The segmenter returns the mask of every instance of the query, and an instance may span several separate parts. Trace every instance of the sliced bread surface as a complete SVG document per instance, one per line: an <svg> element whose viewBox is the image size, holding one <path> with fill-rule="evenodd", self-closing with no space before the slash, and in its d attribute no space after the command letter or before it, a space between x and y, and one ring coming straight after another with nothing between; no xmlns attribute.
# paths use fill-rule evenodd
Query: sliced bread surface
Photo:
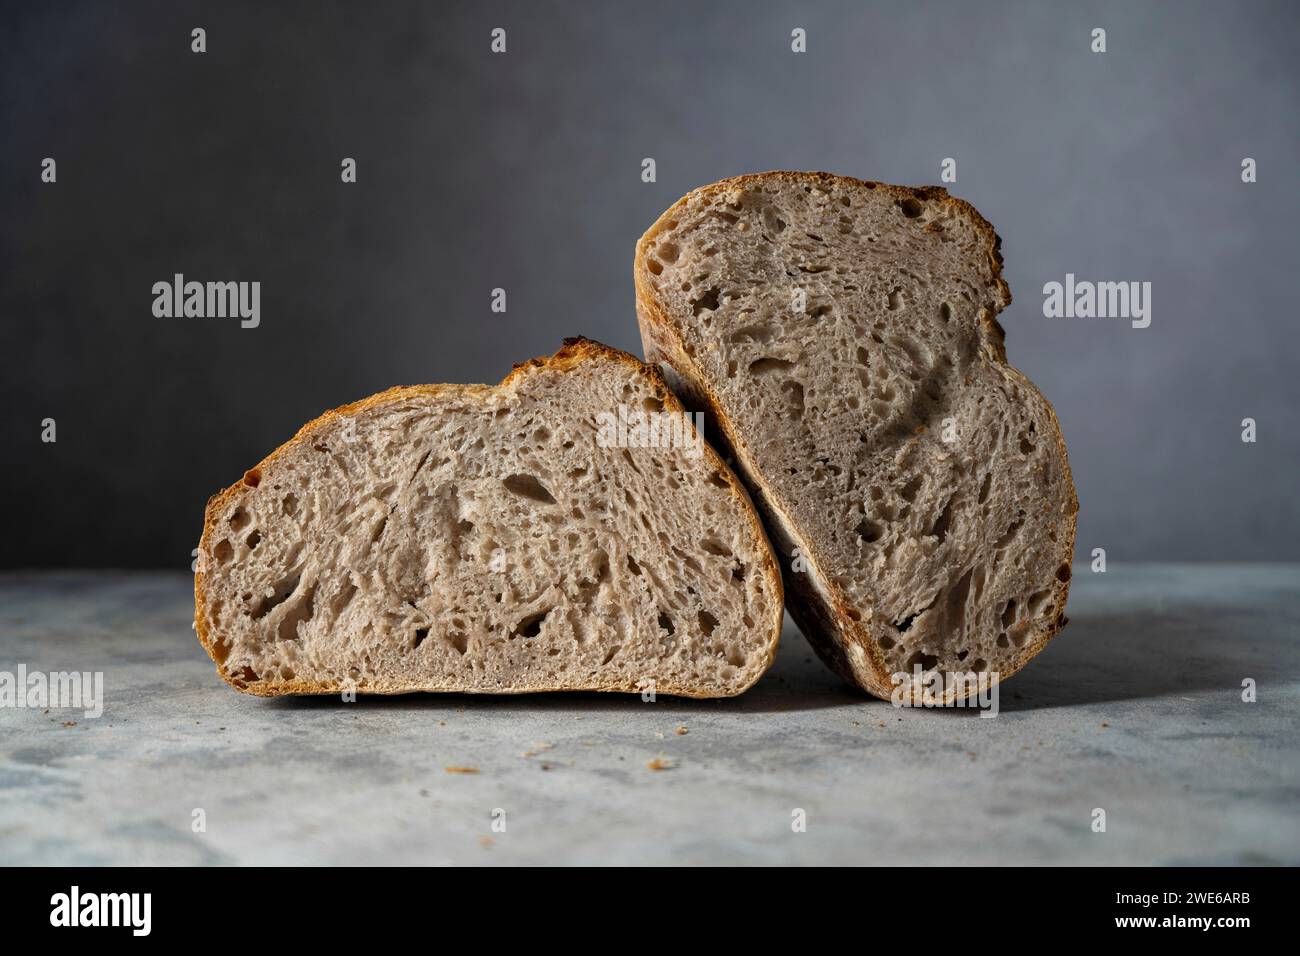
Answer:
<svg viewBox="0 0 1300 956"><path fill-rule="evenodd" d="M1078 506L1060 428L1050 403L1007 361L997 314L1010 302L996 234L971 206L940 189L900 187L820 173L774 172L730 179L693 191L664 213L637 244L634 267L638 314L647 361L661 365L671 385L692 404L713 409L721 448L730 455L760 506L783 565L791 613L827 664L874 695L886 697L916 674L986 674L991 681L1014 674L1063 627ZM946 703L969 695L960 683L939 684Z"/></svg>
<svg viewBox="0 0 1300 956"><path fill-rule="evenodd" d="M208 503L195 583L196 631L224 680L257 695L429 691L508 693L559 690L627 691L710 697L737 695L756 681L773 659L782 621L782 585L776 562L742 485L711 448L674 424L685 412L657 371L624 352L575 338L553 355L521 364L498 386L438 385L395 388L321 416ZM664 423L654 441L647 429L608 427L616 421Z"/></svg>

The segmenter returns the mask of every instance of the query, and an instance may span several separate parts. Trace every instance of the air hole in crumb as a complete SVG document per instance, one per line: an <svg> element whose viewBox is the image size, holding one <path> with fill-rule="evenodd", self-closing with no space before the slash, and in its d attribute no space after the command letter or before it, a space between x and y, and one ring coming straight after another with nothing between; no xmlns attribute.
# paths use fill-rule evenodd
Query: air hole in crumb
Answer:
<svg viewBox="0 0 1300 956"><path fill-rule="evenodd" d="M676 244L668 242L664 242L659 244L657 251L659 258L668 263L672 264L676 262L678 258L680 250Z"/></svg>
<svg viewBox="0 0 1300 956"><path fill-rule="evenodd" d="M919 665L923 671L928 671L936 669L939 663L939 658L934 655L929 655L917 650L906 660L906 669L910 672L914 670Z"/></svg>
<svg viewBox="0 0 1300 956"><path fill-rule="evenodd" d="M908 198L896 201L905 217L910 218L916 218L920 216L923 210L923 204L915 198L909 197Z"/></svg>
<svg viewBox="0 0 1300 956"><path fill-rule="evenodd" d="M256 549L256 548L263 538L259 529L254 529L246 538L246 544L250 550Z"/></svg>
<svg viewBox="0 0 1300 956"><path fill-rule="evenodd" d="M947 302L941 302L939 309L939 315L942 321L946 323L950 321L951 317L951 308Z"/></svg>
<svg viewBox="0 0 1300 956"><path fill-rule="evenodd" d="M1012 522L1005 533L995 544L995 549L999 551L1004 550L1016 538L1023 523L1023 519L1017 519Z"/></svg>
<svg viewBox="0 0 1300 956"><path fill-rule="evenodd" d="M698 317L703 311L714 311L718 309L719 305L719 297L720 291L716 286L708 290L697 299L691 301L692 308L694 316Z"/></svg>
<svg viewBox="0 0 1300 956"><path fill-rule="evenodd" d="M760 376L773 372L786 370L793 367L793 362L773 357L764 357L749 363L748 370L751 375Z"/></svg>
<svg viewBox="0 0 1300 956"><path fill-rule="evenodd" d="M715 538L707 538L701 542L701 548L712 555L730 557L733 552Z"/></svg>
<svg viewBox="0 0 1300 956"><path fill-rule="evenodd" d="M503 481L504 486L513 494L544 504L555 504L556 500L546 488L536 477L525 474L517 474L506 477Z"/></svg>
<svg viewBox="0 0 1300 956"><path fill-rule="evenodd" d="M243 507L238 507L231 515L229 519L229 524L234 531L238 532L251 523L251 518L248 513Z"/></svg>
<svg viewBox="0 0 1300 956"><path fill-rule="evenodd" d="M233 557L233 547L228 539L223 539L214 547L214 555L219 563L224 564L228 563Z"/></svg>
<svg viewBox="0 0 1300 956"><path fill-rule="evenodd" d="M972 663L971 668L975 673L981 673L987 670L988 664L986 660L982 658L978 658Z"/></svg>
<svg viewBox="0 0 1300 956"><path fill-rule="evenodd" d="M657 276L661 274L663 270L663 266L657 261L653 259L648 259L646 264L649 272Z"/></svg>
<svg viewBox="0 0 1300 956"><path fill-rule="evenodd" d="M223 664L227 659L232 648L232 645L224 640L218 638L213 644L214 658L218 664ZM211 620L215 620L220 611L220 603L213 605L210 615Z"/></svg>
<svg viewBox="0 0 1300 956"><path fill-rule="evenodd" d="M894 289L888 294L887 308L892 311L897 311L903 308L904 302L902 294L900 289Z"/></svg>
<svg viewBox="0 0 1300 956"><path fill-rule="evenodd" d="M1070 580L1072 571L1071 567L1068 563L1064 563L1057 569L1056 578L1062 582L1067 582Z"/></svg>
<svg viewBox="0 0 1300 956"><path fill-rule="evenodd" d="M701 630L705 636L711 636L719 622L711 613L701 610L698 615L698 618Z"/></svg>
<svg viewBox="0 0 1300 956"><path fill-rule="evenodd" d="M314 613L314 601L315 585L307 589L305 593L295 606L289 609L280 622L277 631L278 639L282 641L289 640L297 640L299 636L298 631L299 625L305 623L311 619Z"/></svg>
<svg viewBox="0 0 1300 956"><path fill-rule="evenodd" d="M857 526L855 531L865 542L872 543L879 540L883 533L883 527L877 523L868 518L864 518Z"/></svg>
<svg viewBox="0 0 1300 956"><path fill-rule="evenodd" d="M940 545L944 542L950 529L952 517L952 499L949 499L943 510L935 521L928 534L937 538Z"/></svg>
<svg viewBox="0 0 1300 956"><path fill-rule="evenodd" d="M1031 595L1028 600L1026 606L1027 613L1031 617L1036 617L1043 608L1050 596L1049 590L1042 590Z"/></svg>
<svg viewBox="0 0 1300 956"><path fill-rule="evenodd" d="M988 499L991 488L991 484L992 476L990 471L984 477L978 496L978 504L984 504Z"/></svg>
<svg viewBox="0 0 1300 956"><path fill-rule="evenodd" d="M242 667L237 671L230 674L230 678L233 683L238 686L243 687L250 683L257 682L261 680L260 676L248 665Z"/></svg>
<svg viewBox="0 0 1300 956"><path fill-rule="evenodd" d="M675 634L675 627L670 617L664 612L660 611L658 618L658 626L670 635Z"/></svg>
<svg viewBox="0 0 1300 956"><path fill-rule="evenodd" d="M243 482L247 487L255 488L259 486L261 479L261 474L259 469L251 469L244 474Z"/></svg>
<svg viewBox="0 0 1300 956"><path fill-rule="evenodd" d="M412 645L412 649L418 649L428 636L429 628L416 628L414 635L414 640Z"/></svg>
<svg viewBox="0 0 1300 956"><path fill-rule="evenodd" d="M1001 617L1001 620L1004 627L1009 627L1015 621L1016 603L1015 599L1009 599L1004 607Z"/></svg>
<svg viewBox="0 0 1300 956"><path fill-rule="evenodd" d="M520 621L515 627L510 638L521 637L528 639L536 638L540 633L541 628L551 609L529 615Z"/></svg>
<svg viewBox="0 0 1300 956"><path fill-rule="evenodd" d="M643 407L647 412L656 413L662 412L664 407L663 401L656 397L648 397L643 400Z"/></svg>
<svg viewBox="0 0 1300 956"><path fill-rule="evenodd" d="M330 609L336 619L351 601L357 592L357 586L349 582L340 588L339 592L332 600L330 604Z"/></svg>
<svg viewBox="0 0 1300 956"><path fill-rule="evenodd" d="M1006 633L1000 633L996 640L997 647L1005 649L1009 647L1009 641Z"/></svg>
<svg viewBox="0 0 1300 956"><path fill-rule="evenodd" d="M641 573L641 569L638 563L630 553L627 557L627 566L632 573L639 576Z"/></svg>
<svg viewBox="0 0 1300 956"><path fill-rule="evenodd" d="M269 612L289 598L296 589L300 580L300 576L295 576L283 580L274 588L271 596L263 598L259 605L250 615L255 619L260 619L266 616Z"/></svg>
<svg viewBox="0 0 1300 956"><path fill-rule="evenodd" d="M285 515L292 516L296 514L298 506L298 500L295 494L288 494L282 501L282 510Z"/></svg>

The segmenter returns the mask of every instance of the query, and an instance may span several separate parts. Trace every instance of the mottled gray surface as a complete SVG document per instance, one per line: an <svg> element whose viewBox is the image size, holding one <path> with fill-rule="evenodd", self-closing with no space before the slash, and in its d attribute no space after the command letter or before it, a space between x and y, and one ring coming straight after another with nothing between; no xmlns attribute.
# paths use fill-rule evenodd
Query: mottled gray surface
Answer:
<svg viewBox="0 0 1300 956"><path fill-rule="evenodd" d="M630 266L635 239L683 192L726 176L774 168L817 169L898 183L938 183L943 158L958 160L954 193L972 201L1000 232L1014 302L1004 314L1010 356L1057 406L1080 491L1079 557L1104 546L1112 560L1300 560L1300 509L1296 509L1300 328L1295 316L1300 5L1290 0L1053 3L820 0L660 0L654 3L209 2L29 2L0 9L0 296L0 501L22 497L43 519L12 526L0 567L184 567L199 533L203 502L322 411L398 383L498 380L513 362L553 350L575 332L638 350ZM153 318L151 284L179 272L192 279L262 281L262 325L249 331L228 320ZM1041 288L1070 272L1087 281L1151 281L1152 326L1138 331L1121 320L1043 318ZM494 26L508 29L508 53L494 57L488 39ZM57 185L38 182L43 157L59 160ZM358 183L339 182L341 157L358 159ZM190 53L190 29L208 30L208 53ZM57 418L58 444L40 443L40 421ZM1258 444L1238 440L1243 417L1258 420ZM1240 182L1244 156L1258 160L1258 183ZM1108 52L1090 53L1092 28L1107 29ZM789 51L793 27L807 30L807 54ZM509 293L505 315L489 311L494 287ZM657 182L640 181L642 158L657 160Z"/></svg>
<svg viewBox="0 0 1300 956"><path fill-rule="evenodd" d="M69 573L0 575L0 668L105 670L107 708L98 721L73 713L0 710L0 846L8 863L981 863L1300 863L1299 648L1300 566L1113 565L1103 576L1078 565L1068 628L1032 667L1005 685L1000 716L982 720L969 711L902 710L856 695L815 661L798 633L788 629L777 664L752 692L737 700L710 702L575 695L504 698L436 697L264 700L241 696L219 682L189 630L190 582L185 576ZM1258 681L1258 703L1240 701L1244 677ZM1109 814L1106 834L1089 829L1095 806ZM792 808L807 810L807 832L791 832ZM207 833L191 833L191 812L206 810ZM490 832L493 809L506 810L506 833ZM661 756L673 769L652 772L645 764ZM446 767L477 767L475 775L447 773Z"/></svg>

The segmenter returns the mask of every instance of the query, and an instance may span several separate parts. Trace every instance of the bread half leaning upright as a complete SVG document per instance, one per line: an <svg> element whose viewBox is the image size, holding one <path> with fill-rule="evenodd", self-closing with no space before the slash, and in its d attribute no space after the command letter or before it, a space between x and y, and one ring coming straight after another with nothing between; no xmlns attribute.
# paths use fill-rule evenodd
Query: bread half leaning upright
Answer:
<svg viewBox="0 0 1300 956"><path fill-rule="evenodd" d="M736 695L754 683L773 659L782 621L782 580L757 515L737 478L695 432L658 372L625 353L579 338L552 355L520 365L498 386L438 385L396 388L321 416L207 504L195 588L197 633L223 678L241 690L261 695L363 692L449 691L509 693L549 690L646 691L702 698Z"/></svg>
<svg viewBox="0 0 1300 956"><path fill-rule="evenodd" d="M1077 502L1059 426L1051 404L1007 361L997 315L1010 301L995 232L971 206L938 188L906 188L817 173L775 172L727 180L693 191L664 213L637 244L635 266L638 312L647 361L662 364L670 384L692 404L713 409L722 445L753 492L784 565L791 613L826 662L871 693L888 698L899 674L982 674L1003 679L1024 666L1062 626L1070 576ZM967 696L960 684L946 683L945 703Z"/></svg>

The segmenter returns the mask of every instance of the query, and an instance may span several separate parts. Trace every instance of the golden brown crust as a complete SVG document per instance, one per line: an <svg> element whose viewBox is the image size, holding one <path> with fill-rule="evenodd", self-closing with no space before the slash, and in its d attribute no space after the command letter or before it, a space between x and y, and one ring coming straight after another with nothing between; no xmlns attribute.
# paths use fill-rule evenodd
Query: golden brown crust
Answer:
<svg viewBox="0 0 1300 956"><path fill-rule="evenodd" d="M648 376L666 410L680 413L686 411L657 368L644 363L631 354L580 336L566 338L558 352L516 364L498 386L439 384L395 387L325 413L303 426L294 436L245 473L242 479L208 499L199 550L200 560L195 579L195 630L201 644L217 666L219 676L238 690L257 696L336 694L349 690L372 694L398 694L427 691L516 694L552 691L557 688L545 686L526 686L487 692L452 686L412 686L399 680L357 682L355 687L296 679L288 681L246 681L225 671L215 637L210 633L203 610L206 605L203 555L207 553L217 521L232 498L246 486L255 488L263 469L329 423L379 405L396 402L413 396L458 393L467 398L480 400L511 387L515 381L539 369L567 371L594 359L614 360ZM773 635L766 661L750 683L737 689L733 695L748 689L773 662L783 621L783 580L765 531L743 483L707 442L703 449L708 463L726 479L732 493L746 515L764 552L763 570L770 586L775 610L771 628ZM656 682L655 693L694 698L712 698L724 695L695 686ZM641 693L644 686L624 681L607 681L563 690Z"/></svg>
<svg viewBox="0 0 1300 956"><path fill-rule="evenodd" d="M1002 275L1001 238L972 205L937 186L905 187L819 172L773 171L729 178L691 191L666 210L636 243L633 277L646 361L689 371L681 377L693 400L707 405L718 428L724 449L737 463L754 490L765 517L776 524L794 541L802 537L753 465L749 452L696 359L685 350L679 330L656 294L645 269L646 254L668 223L677 221L681 209L693 199L710 197L725 190L755 186L772 180L800 184L848 185L881 190L898 199L912 198L943 203L972 222L985 237L996 293L992 311L983 310L980 317L994 358L1022 385L1041 397L1056 428L1058 448L1070 494L1069 529L1062 544L1063 565L1068 569L1073 556L1078 504L1059 420L1049 400L1020 372L1007 362L1004 344L1005 332L995 316L1011 302L1011 293ZM889 699L894 686L883 656L867 625L853 619L843 591L820 570L816 556L804 545L800 550L809 567L808 573L786 573L789 612L819 656L837 673L876 696ZM1067 621L1064 612L1069 590L1069 576L1053 585L1058 613L1053 623L1025 647L999 679L1013 676L1059 632ZM870 666L864 675L848 659L843 645L848 641L860 647Z"/></svg>

